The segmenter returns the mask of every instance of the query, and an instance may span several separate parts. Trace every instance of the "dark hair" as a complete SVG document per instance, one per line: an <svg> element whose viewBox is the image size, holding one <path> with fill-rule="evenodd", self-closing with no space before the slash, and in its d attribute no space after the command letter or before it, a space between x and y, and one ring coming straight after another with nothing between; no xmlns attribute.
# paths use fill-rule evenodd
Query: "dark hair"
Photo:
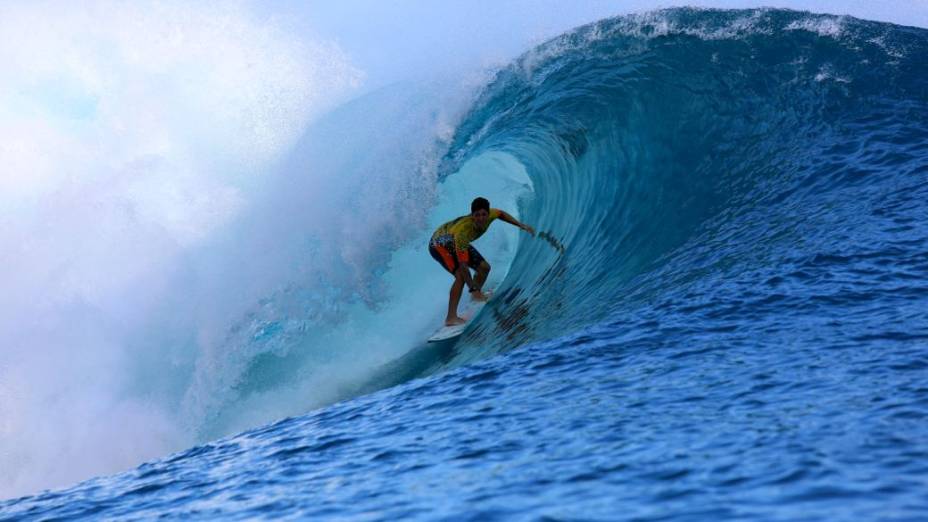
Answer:
<svg viewBox="0 0 928 522"><path fill-rule="evenodd" d="M482 197L477 197L472 201L471 208L471 214L481 209L489 211L490 207L489 201Z"/></svg>

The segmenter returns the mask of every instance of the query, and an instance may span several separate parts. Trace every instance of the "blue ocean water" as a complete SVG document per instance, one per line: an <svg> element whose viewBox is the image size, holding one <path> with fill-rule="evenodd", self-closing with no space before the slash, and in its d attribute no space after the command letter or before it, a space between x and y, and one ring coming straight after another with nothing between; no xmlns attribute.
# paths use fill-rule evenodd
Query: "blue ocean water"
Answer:
<svg viewBox="0 0 928 522"><path fill-rule="evenodd" d="M467 176L472 182L522 187L512 204L542 235L514 242L494 299L469 331L455 343L413 345L337 396L349 398L314 411L209 442L116 475L0 503L0 519L317 517L353 519L923 520L928 518L928 292L928 31L880 23L779 10L730 11L676 9L600 21L545 43L498 72L473 102L436 168L446 187ZM257 394L269 377L286 381L290 359L262 353L247 365L246 393ZM253 343L273 343L286 333L286 326L271 321L249 337ZM238 405L227 398L217 421Z"/></svg>

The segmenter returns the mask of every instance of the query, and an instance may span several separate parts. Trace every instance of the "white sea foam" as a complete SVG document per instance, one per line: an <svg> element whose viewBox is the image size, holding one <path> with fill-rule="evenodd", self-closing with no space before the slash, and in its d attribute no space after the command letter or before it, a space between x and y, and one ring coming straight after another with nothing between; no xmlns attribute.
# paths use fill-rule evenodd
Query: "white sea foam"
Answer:
<svg viewBox="0 0 928 522"><path fill-rule="evenodd" d="M0 260L3 264L0 329L0 498L65 484L96 474L115 471L192 442L177 421L168 383L146 390L144 365L155 372L190 363L196 344L183 340L183 331L152 331L148 327L186 323L190 318L160 319L166 304L183 305L192 267L184 256L242 214L269 164L291 145L311 119L346 96L362 78L335 45L298 38L239 6L172 2L63 4L41 2L0 6L0 164ZM196 305L177 306L177 313L190 313Z"/></svg>
<svg viewBox="0 0 928 522"><path fill-rule="evenodd" d="M810 17L795 21L786 26L786 30L790 31L803 30L815 33L821 36L835 39L839 39L843 34L846 28L846 17L828 16L823 17Z"/></svg>

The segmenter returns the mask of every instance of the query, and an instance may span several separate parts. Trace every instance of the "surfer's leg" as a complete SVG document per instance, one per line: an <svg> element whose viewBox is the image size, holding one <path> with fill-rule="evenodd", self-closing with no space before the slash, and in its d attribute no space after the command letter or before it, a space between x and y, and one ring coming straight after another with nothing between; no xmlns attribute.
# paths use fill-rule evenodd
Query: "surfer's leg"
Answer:
<svg viewBox="0 0 928 522"><path fill-rule="evenodd" d="M491 269L490 265L484 260L480 263L476 269L477 274L475 279L475 283L478 288L483 289L486 280Z"/></svg>
<svg viewBox="0 0 928 522"><path fill-rule="evenodd" d="M456 271L454 282L451 287L449 298L448 312L445 323L448 326L465 323L465 321L457 315L457 308L462 294L465 281L462 274ZM467 270L467 266L461 266L458 270Z"/></svg>
<svg viewBox="0 0 928 522"><path fill-rule="evenodd" d="M448 311L445 324L449 326L466 322L457 315L457 308L463 291L464 281L463 274L459 273L460 266L453 248L453 244L442 244L437 241L430 241L429 246L429 251L433 258L443 266L448 272L452 274L455 278L450 290L449 298Z"/></svg>
<svg viewBox="0 0 928 522"><path fill-rule="evenodd" d="M469 257L469 266L476 271L476 275L474 282L477 288L483 289L483 286L487 278L491 268L490 266L476 248L470 246L468 247Z"/></svg>

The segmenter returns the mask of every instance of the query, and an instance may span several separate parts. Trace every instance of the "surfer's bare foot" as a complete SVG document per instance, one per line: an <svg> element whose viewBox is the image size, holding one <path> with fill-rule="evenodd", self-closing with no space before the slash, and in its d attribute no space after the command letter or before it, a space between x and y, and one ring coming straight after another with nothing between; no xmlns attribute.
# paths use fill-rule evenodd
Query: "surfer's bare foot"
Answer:
<svg viewBox="0 0 928 522"><path fill-rule="evenodd" d="M463 318L457 317L452 318L446 319L445 324L447 326L453 326L463 324L467 323L466 322Z"/></svg>

